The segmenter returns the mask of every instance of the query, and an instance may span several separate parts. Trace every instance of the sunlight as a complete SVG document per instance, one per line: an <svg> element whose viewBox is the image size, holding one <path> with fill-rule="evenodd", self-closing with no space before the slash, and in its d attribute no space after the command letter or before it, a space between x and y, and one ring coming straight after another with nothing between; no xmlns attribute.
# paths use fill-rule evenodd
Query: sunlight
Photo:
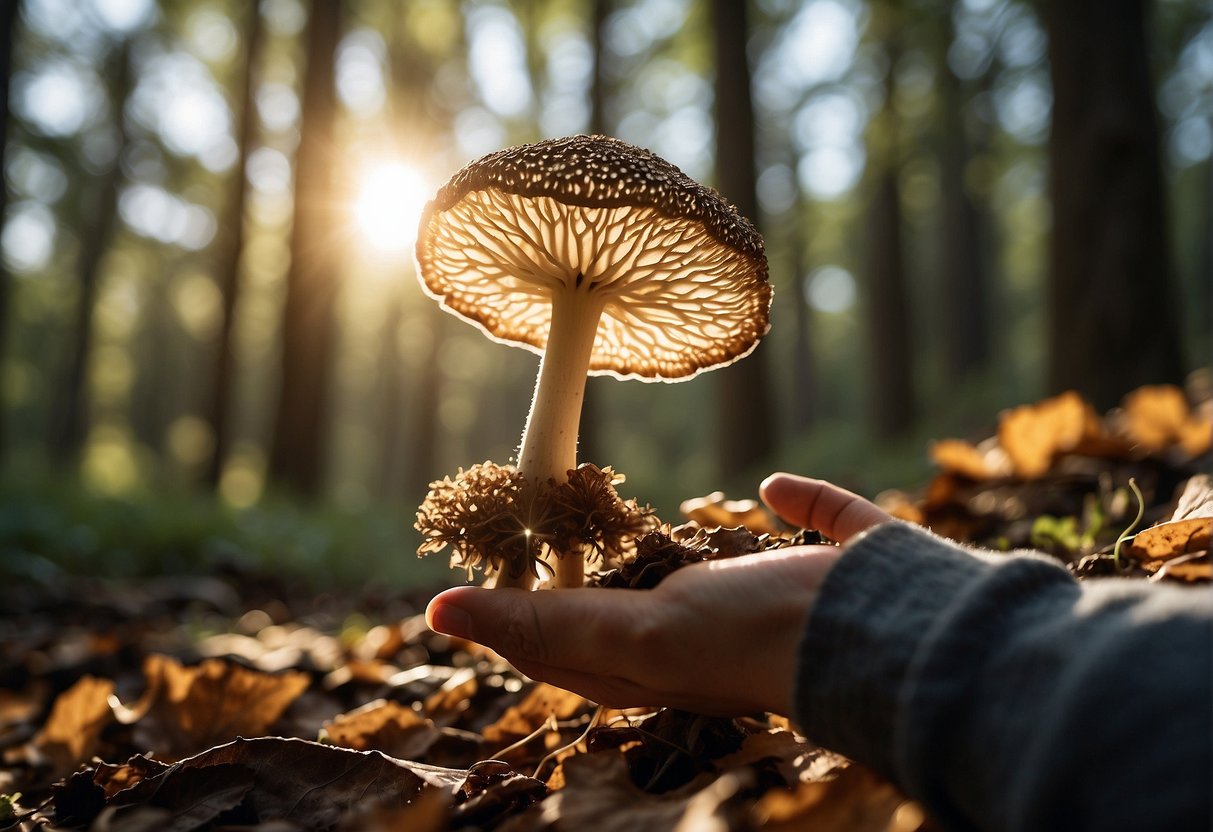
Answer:
<svg viewBox="0 0 1213 832"><path fill-rule="evenodd" d="M416 169L400 161L386 161L366 167L359 183L354 209L355 216L360 233L373 248L385 254L401 254L410 250L414 242L421 213L430 195L430 189L424 176Z"/></svg>

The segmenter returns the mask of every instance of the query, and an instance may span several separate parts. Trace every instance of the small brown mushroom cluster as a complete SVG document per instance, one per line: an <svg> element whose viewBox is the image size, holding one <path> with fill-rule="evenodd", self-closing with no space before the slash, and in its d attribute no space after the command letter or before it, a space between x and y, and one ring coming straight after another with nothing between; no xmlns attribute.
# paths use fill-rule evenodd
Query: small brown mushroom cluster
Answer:
<svg viewBox="0 0 1213 832"><path fill-rule="evenodd" d="M564 483L576 469L577 434L587 373L650 381L678 381L730 363L752 351L769 326L771 289L762 239L751 223L718 193L693 181L677 168L648 151L603 136L573 136L507 149L471 163L444 185L422 215L416 250L419 277L425 290L447 310L479 327L491 338L542 354L535 392L518 455L519 495L530 505L557 495L546 486ZM417 522L427 541L420 553L433 552L433 541L458 542L448 530L437 534L438 502L455 499L453 490L496 483L502 475L470 472L436 484ZM502 541L499 554L472 558L498 572L497 585L530 586L536 546ZM557 586L583 585L585 545L557 535L540 546L554 559ZM481 499L496 500L501 495L490 488Z"/></svg>

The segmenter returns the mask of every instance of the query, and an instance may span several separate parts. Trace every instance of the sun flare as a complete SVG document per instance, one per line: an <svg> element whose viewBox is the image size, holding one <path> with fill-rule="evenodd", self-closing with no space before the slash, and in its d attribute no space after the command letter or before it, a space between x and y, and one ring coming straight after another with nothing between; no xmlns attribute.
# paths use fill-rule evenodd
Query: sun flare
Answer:
<svg viewBox="0 0 1213 832"><path fill-rule="evenodd" d="M402 254L410 250L415 240L420 216L430 195L430 189L425 178L419 170L401 161L387 161L367 166L360 179L354 206L354 214L360 234L373 248L384 254Z"/></svg>

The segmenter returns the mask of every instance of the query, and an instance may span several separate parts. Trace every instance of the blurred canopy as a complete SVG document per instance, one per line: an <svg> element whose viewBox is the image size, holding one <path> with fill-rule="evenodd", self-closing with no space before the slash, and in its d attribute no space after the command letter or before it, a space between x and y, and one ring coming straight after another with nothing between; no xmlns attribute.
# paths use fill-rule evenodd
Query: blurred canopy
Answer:
<svg viewBox="0 0 1213 832"><path fill-rule="evenodd" d="M733 200L764 232L775 291L771 334L746 361L679 385L590 382L583 447L590 461L627 473L625 491L671 515L679 500L721 488L744 497L775 467L826 476L867 492L922 477L926 436L987 434L999 409L1073 387L1105 409L1140 383L1182 382L1186 372L1209 362L1213 273L1213 11L1205 0L1083 0L1038 4L1021 0L497 0L8 0L0 13L6 111L0 318L0 452L9 473L56 469L110 494L165 488L214 489L228 505L249 507L274 488L351 507L389 504L410 515L431 480L478 461L512 459L531 397L536 356L493 343L422 295L413 273L412 246L419 211L438 186L468 160L513 144L582 132L605 132L654 151Z"/></svg>

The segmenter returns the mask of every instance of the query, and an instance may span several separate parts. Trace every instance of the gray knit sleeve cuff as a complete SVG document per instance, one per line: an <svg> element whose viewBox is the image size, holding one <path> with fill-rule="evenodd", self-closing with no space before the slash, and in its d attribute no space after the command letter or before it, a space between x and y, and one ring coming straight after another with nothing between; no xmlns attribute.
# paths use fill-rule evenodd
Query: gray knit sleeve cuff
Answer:
<svg viewBox="0 0 1213 832"><path fill-rule="evenodd" d="M949 617L949 608L1000 564L1012 560L1001 555L977 554L910 524L895 522L879 526L848 543L842 557L827 575L807 622L799 655L794 696L798 725L815 743L863 761L896 781L895 762L899 716L919 651L932 640L932 631ZM1035 566L1051 567L1032 557Z"/></svg>

